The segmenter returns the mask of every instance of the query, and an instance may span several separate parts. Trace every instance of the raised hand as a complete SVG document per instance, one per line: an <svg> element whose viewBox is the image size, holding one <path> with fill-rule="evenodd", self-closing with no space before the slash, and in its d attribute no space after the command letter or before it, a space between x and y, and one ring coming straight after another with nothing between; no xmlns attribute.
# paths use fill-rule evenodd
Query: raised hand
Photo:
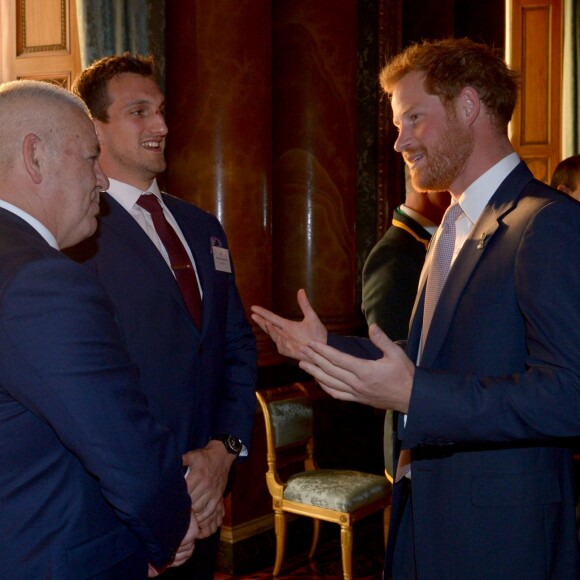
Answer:
<svg viewBox="0 0 580 580"><path fill-rule="evenodd" d="M383 409L391 409L406 413L408 410L415 366L402 349L388 338L374 323L369 329L369 336L372 341L383 353L383 357L377 360L361 359L341 352L325 344L315 341L301 348L300 367L313 376L325 391L335 398L347 401L354 401Z"/></svg>
<svg viewBox="0 0 580 580"><path fill-rule="evenodd" d="M304 317L302 321L294 321L280 317L272 312L259 306L252 306L252 319L263 331L269 335L276 344L279 353L294 359L302 360L301 348L316 340L326 344L328 332L311 306L304 290L300 289L297 295L297 300Z"/></svg>

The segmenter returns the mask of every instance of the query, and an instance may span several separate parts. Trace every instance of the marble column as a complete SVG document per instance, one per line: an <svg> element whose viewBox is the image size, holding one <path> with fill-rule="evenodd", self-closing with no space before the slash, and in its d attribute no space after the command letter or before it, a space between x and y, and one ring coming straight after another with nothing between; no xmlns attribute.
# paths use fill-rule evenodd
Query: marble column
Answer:
<svg viewBox="0 0 580 580"><path fill-rule="evenodd" d="M237 282L246 310L253 303L271 307L271 150L272 146L271 33L271 0L211 0L173 0L166 3L166 69L167 117L169 129L168 148L167 190L215 214L225 228L236 270ZM264 350L271 349L270 342L262 333L259 337Z"/></svg>
<svg viewBox="0 0 580 580"><path fill-rule="evenodd" d="M298 288L305 288L314 307L328 327L333 330L352 330L356 323L355 306L356 130L357 34L356 0L296 0L273 3L273 136L274 140L273 181L273 302L276 311L290 317L301 317L295 298Z"/></svg>

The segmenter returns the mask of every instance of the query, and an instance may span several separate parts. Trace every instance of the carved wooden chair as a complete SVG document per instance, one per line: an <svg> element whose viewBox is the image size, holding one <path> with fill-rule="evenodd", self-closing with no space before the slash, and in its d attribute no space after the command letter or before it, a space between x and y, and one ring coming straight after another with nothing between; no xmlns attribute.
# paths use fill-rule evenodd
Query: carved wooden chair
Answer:
<svg viewBox="0 0 580 580"><path fill-rule="evenodd" d="M267 485L273 501L274 519L276 539L276 554L273 575L279 575L284 555L286 531L285 512L313 518L313 536L309 557L313 557L318 542L321 520L337 523L341 529L341 551L344 580L352 580L352 560L353 526L356 521L382 510L384 515L384 533L386 537L390 512L389 493L390 484L384 476L349 470L319 469L314 461L313 410L308 390L303 384L296 383L291 385L259 391L256 395L264 415L267 440L267 457L268 469L266 475ZM279 471L298 462L304 469L282 481Z"/></svg>

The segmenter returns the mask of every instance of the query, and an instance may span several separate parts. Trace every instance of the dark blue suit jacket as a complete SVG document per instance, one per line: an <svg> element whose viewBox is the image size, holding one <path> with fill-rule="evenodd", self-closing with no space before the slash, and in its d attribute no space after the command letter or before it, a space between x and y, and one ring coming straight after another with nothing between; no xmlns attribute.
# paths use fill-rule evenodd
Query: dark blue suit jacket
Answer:
<svg viewBox="0 0 580 580"><path fill-rule="evenodd" d="M155 416L176 434L181 454L205 446L210 435L218 433L234 434L249 446L255 407L256 354L255 339L246 318L235 283L235 275L217 270L214 263L213 245L228 248L225 234L218 220L207 212L174 197L163 194L164 201L179 225L194 256L203 292L202 328L200 332L192 322L175 279L162 256L134 218L108 194L102 194L99 230L95 236L73 249L75 259L82 261L97 274L115 305L132 360L136 363L141 374L141 387L149 401L149 406Z"/></svg>
<svg viewBox="0 0 580 580"><path fill-rule="evenodd" d="M565 438L580 435L580 204L535 180L523 162L512 171L492 197L453 265L434 315L420 366L416 371L406 427L398 426L398 437L403 446L412 449L413 525L418 576L421 580L513 578L538 579L574 579L580 576L571 469L571 453ZM424 279L421 283L406 351L415 361L420 338L424 296ZM401 484L394 484L393 513L389 549L397 529L401 503ZM337 338L332 341L344 350L365 349L365 356L373 356L367 343Z"/></svg>
<svg viewBox="0 0 580 580"><path fill-rule="evenodd" d="M160 566L170 559L188 528L190 505L176 442L168 430L153 419L138 385L138 373L123 347L112 306L100 284L91 273L49 246L31 226L8 211L0 209L0 578L53 578L77 580L81 578L146 578L148 561Z"/></svg>

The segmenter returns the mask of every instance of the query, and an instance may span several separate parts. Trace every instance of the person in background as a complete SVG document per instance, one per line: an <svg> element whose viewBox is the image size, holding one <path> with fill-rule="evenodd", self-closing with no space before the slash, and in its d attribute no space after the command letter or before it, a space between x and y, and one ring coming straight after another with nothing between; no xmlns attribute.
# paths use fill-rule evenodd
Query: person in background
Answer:
<svg viewBox="0 0 580 580"><path fill-rule="evenodd" d="M0 578L5 579L42 578L100 578L108 580L156 576L168 566L183 564L192 552L199 529L193 515L176 443L171 433L154 419L139 388L138 373L124 348L112 305L96 277L60 252L96 231L99 195L109 184L99 164L99 145L84 103L64 89L39 81L16 81L0 85L0 370Z"/></svg>
<svg viewBox="0 0 580 580"><path fill-rule="evenodd" d="M182 569L167 571L166 576L185 576L199 580L213 578L219 544L219 530L224 512L224 499L232 466L239 456L247 456L255 408L256 354L255 340L236 289L234 270L223 228L213 215L160 190L156 178L166 167L164 152L168 130L164 117L165 99L154 77L153 58L126 54L101 58L80 74L73 84L73 91L86 102L93 119L101 149L101 165L111 184L101 198L101 217L96 235L72 250L71 255L96 273L114 303L131 357L139 367L142 388L154 416L174 433L186 467L188 488L201 532L192 558Z"/></svg>
<svg viewBox="0 0 580 580"><path fill-rule="evenodd" d="M334 398L395 410L396 462L385 578L433 580L548 579L580 578L580 560L575 518L570 438L580 436L580 204L537 180L513 150L507 131L517 100L517 76L493 49L469 39L450 39L413 44L387 64L381 73L381 85L391 99L394 123L400 133L394 145L410 168L414 187L420 191L448 190L453 197L424 265L405 351L373 324L368 339L329 335L301 289L297 295L305 319L291 322L255 305L252 318L272 337L281 353L300 359L299 364Z"/></svg>
<svg viewBox="0 0 580 580"><path fill-rule="evenodd" d="M573 155L559 162L554 171L550 184L550 186L563 192L580 201L580 155Z"/></svg>
<svg viewBox="0 0 580 580"><path fill-rule="evenodd" d="M435 232L450 201L449 192L417 192L413 187L409 169L405 165L405 203L395 209L391 226L371 251L363 267L362 282L362 310L368 325L376 324L394 341L407 339L413 304L415 300L420 275L431 238ZM384 449L385 468L388 479L392 482L394 477L392 449L392 411L386 410L384 426Z"/></svg>
<svg viewBox="0 0 580 580"><path fill-rule="evenodd" d="M450 202L449 192L426 192L420 193L414 190L407 166L405 172L405 203L394 209L392 223L384 235L372 249L364 264L362 282L362 310L368 325L375 323L393 340L402 340L407 338L412 308L415 298L420 275L431 238L437 229L442 217Z"/></svg>

